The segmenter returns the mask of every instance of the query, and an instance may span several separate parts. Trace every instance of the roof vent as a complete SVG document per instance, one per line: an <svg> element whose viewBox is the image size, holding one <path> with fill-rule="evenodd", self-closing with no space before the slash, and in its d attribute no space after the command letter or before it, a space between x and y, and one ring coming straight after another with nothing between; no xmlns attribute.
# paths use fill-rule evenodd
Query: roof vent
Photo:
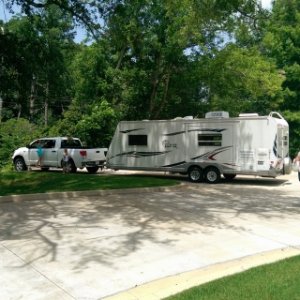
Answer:
<svg viewBox="0 0 300 300"><path fill-rule="evenodd" d="M229 113L225 111L214 111L212 112L208 112L205 114L205 118L229 118Z"/></svg>

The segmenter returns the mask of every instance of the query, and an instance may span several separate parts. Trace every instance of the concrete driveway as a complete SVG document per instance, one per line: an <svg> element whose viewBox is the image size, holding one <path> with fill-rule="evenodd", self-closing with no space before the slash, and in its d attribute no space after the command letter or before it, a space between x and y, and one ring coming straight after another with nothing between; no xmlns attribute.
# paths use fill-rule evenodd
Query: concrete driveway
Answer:
<svg viewBox="0 0 300 300"><path fill-rule="evenodd" d="M230 183L222 182L217 185L183 183L184 186L162 190L135 190L123 192L103 192L50 194L36 197L23 197L23 201L12 202L21 198L0 197L0 299L100 299L123 292L111 299L159 299L193 284L193 279L202 277L198 270L209 270L214 268L218 276L224 275L216 266L223 266L228 274L232 272L231 267L237 262L255 255L264 259L259 263L268 262L267 253L279 253L273 260L300 253L300 184L297 180L297 174L293 174L275 179L241 177ZM192 274L189 284L182 286L164 279L176 278L180 281L186 280L176 274ZM156 287L151 289L151 283L157 283L157 279L162 279ZM247 267L240 266L239 270Z"/></svg>

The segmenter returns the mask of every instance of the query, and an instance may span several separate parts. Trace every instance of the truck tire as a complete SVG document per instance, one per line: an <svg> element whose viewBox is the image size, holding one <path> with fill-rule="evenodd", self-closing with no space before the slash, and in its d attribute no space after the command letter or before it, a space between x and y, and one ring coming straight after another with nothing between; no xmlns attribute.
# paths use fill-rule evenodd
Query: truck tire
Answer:
<svg viewBox="0 0 300 300"><path fill-rule="evenodd" d="M88 173L93 174L97 173L97 172L99 168L100 167L94 166L96 167L86 167L86 168L88 172Z"/></svg>
<svg viewBox="0 0 300 300"><path fill-rule="evenodd" d="M27 169L27 167L23 158L21 157L17 157L14 161L14 166L16 171L20 172L22 171L26 171Z"/></svg>
<svg viewBox="0 0 300 300"><path fill-rule="evenodd" d="M204 176L206 182L210 184L214 184L219 182L221 177L220 171L215 167L209 167L205 169Z"/></svg>
<svg viewBox="0 0 300 300"><path fill-rule="evenodd" d="M203 177L203 172L201 168L197 166L193 166L189 168L188 172L188 176L190 180L190 181L194 182L198 182L202 181Z"/></svg>
<svg viewBox="0 0 300 300"><path fill-rule="evenodd" d="M75 173L77 172L77 169L75 165L73 160L71 158L67 163L67 168L68 172Z"/></svg>

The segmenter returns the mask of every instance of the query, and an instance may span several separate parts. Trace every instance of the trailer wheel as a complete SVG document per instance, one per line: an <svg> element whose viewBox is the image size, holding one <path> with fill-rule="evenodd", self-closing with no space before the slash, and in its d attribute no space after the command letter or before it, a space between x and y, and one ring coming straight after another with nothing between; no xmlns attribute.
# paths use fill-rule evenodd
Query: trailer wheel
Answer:
<svg viewBox="0 0 300 300"><path fill-rule="evenodd" d="M236 176L236 174L223 174L224 178L227 180L233 180Z"/></svg>
<svg viewBox="0 0 300 300"><path fill-rule="evenodd" d="M88 172L88 173L93 174L94 174L98 171L99 167L97 166L93 167L86 167L86 168Z"/></svg>
<svg viewBox="0 0 300 300"><path fill-rule="evenodd" d="M14 160L14 164L15 170L19 172L27 170L27 167L23 158L22 157L18 157Z"/></svg>
<svg viewBox="0 0 300 300"><path fill-rule="evenodd" d="M197 166L193 166L189 168L188 172L188 176L190 180L190 181L194 182L198 182L202 181L203 177L203 172L201 168Z"/></svg>
<svg viewBox="0 0 300 300"><path fill-rule="evenodd" d="M219 182L221 177L220 171L215 167L207 167L209 168L205 169L204 175L206 182L210 184L214 184Z"/></svg>

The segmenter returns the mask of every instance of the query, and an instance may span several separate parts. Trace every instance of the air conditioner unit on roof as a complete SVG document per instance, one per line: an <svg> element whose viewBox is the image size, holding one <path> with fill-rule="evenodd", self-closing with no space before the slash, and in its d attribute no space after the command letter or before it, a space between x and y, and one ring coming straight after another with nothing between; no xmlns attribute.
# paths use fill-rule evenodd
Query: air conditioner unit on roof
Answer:
<svg viewBox="0 0 300 300"><path fill-rule="evenodd" d="M229 118L229 113L225 111L212 111L214 112L209 112L205 114L205 118Z"/></svg>

